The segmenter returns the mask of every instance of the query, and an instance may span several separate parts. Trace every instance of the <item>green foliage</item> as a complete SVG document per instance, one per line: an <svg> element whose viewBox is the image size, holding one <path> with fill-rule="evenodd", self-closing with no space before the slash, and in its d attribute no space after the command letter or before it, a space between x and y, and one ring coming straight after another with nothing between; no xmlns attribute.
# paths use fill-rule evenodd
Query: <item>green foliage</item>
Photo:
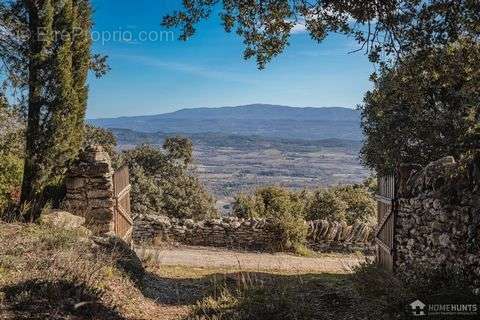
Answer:
<svg viewBox="0 0 480 320"><path fill-rule="evenodd" d="M278 238L279 242L272 245L274 250L279 251L291 251L298 254L307 255L308 251L305 246L308 233L308 227L303 216L299 212L289 211L286 207L284 210L280 211L272 218L274 231Z"/></svg>
<svg viewBox="0 0 480 320"><path fill-rule="evenodd" d="M285 212L290 212L296 217L300 217L307 220L314 220L323 219L333 221L344 221L349 224L353 224L355 221L373 224L375 223L376 207L376 203L370 190L363 185L351 185L347 186L342 186L320 189L309 191L294 192L280 187L267 187L258 189L251 194L246 194L242 193L236 196L233 206L233 212L236 216L244 218L274 218L279 216ZM373 189L373 182L365 182L372 187Z"/></svg>
<svg viewBox="0 0 480 320"><path fill-rule="evenodd" d="M191 140L187 138L183 137L175 136L177 137L171 137L166 139L164 143L163 147L167 152L168 157L177 161L183 162L184 165L188 165L192 162L193 152L193 145Z"/></svg>
<svg viewBox="0 0 480 320"><path fill-rule="evenodd" d="M480 78L478 63L480 59L480 45L476 42L463 40L432 51L420 51L403 59L395 68L382 67L380 74L374 80L375 88L367 93L362 108L362 125L366 140L361 153L364 164L380 173L392 171L398 163L416 163L424 165L445 156L453 156L457 158L473 149L480 147L480 111L478 103L480 96L478 85Z"/></svg>
<svg viewBox="0 0 480 320"><path fill-rule="evenodd" d="M371 192L367 188L362 185L351 185L334 188L334 191L338 198L346 204L346 223L352 224L356 221L374 225L375 223L377 204L373 197Z"/></svg>
<svg viewBox="0 0 480 320"><path fill-rule="evenodd" d="M12 202L18 201L18 194L22 176L23 170L23 160L15 155L0 155L0 213L3 208Z"/></svg>
<svg viewBox="0 0 480 320"><path fill-rule="evenodd" d="M22 203L32 205L28 218L35 218L39 213L45 201L42 197L44 190L52 180L59 180L69 163L76 157L83 141L84 119L87 102L88 89L86 84L87 74L90 67L91 27L91 8L88 0L65 0L67 1L17 2L12 19L18 18L16 27L23 30L15 30L29 35L24 50L18 53L28 70L28 78L24 78L23 87L28 89L27 109L26 150L24 172L22 187ZM21 64L14 66L21 70ZM24 15L19 17L19 11ZM7 10L8 6L1 8Z"/></svg>
<svg viewBox="0 0 480 320"><path fill-rule="evenodd" d="M268 218L275 217L280 212L288 212L303 213L304 199L302 199L301 195L283 188L276 186L270 186L257 189L251 194L247 194L241 193L236 196L233 206L233 213L237 216L243 218Z"/></svg>
<svg viewBox="0 0 480 320"><path fill-rule="evenodd" d="M334 221L344 221L350 224L357 222L375 224L376 207L376 203L370 191L362 185L350 185L348 186L335 187L328 189L321 189L314 191L306 211L306 217L310 220L324 219Z"/></svg>
<svg viewBox="0 0 480 320"><path fill-rule="evenodd" d="M24 145L23 141L24 133L23 123L17 113L10 109L7 105L6 101L0 95L0 212L8 205L12 202L18 201L18 195L20 188L21 181L23 173L23 157L22 157Z"/></svg>
<svg viewBox="0 0 480 320"><path fill-rule="evenodd" d="M160 186L155 181L155 179L151 176L146 175L144 169L136 163L131 163L129 166L130 180L131 186L132 184L131 195L132 211L135 215L145 213L158 213L163 211L163 192Z"/></svg>
<svg viewBox="0 0 480 320"><path fill-rule="evenodd" d="M347 217L347 205L343 199L336 193L334 189L320 189L314 191L312 196L309 202L309 205L306 211L306 218L309 220L316 220L321 219L333 221L346 221Z"/></svg>
<svg viewBox="0 0 480 320"><path fill-rule="evenodd" d="M125 163L129 166L132 182L132 196L133 210L135 214L144 214L148 213L161 214L173 217L198 219L217 216L218 214L214 206L214 201L199 180L189 169L192 159L192 143L187 139L175 137L167 139L165 143L165 152L147 145L141 145L134 149L125 151L123 155Z"/></svg>
<svg viewBox="0 0 480 320"><path fill-rule="evenodd" d="M274 244L272 249L281 251L288 250L296 252L305 252L305 244L308 229L304 217L304 209L305 203L302 193L291 192L286 189L275 186L271 186L258 189L251 195L245 194L240 194L236 196L233 206L233 211L236 216L244 218L267 218L272 220L274 226L275 232L278 236L279 242Z"/></svg>
<svg viewBox="0 0 480 320"><path fill-rule="evenodd" d="M419 48L433 48L456 40L463 35L476 39L480 25L478 17L478 2L469 0L448 1L440 0L419 1L415 0L381 1L369 0L296 1L282 0L248 1L225 0L220 15L223 26L227 32L235 31L242 38L245 45L244 59L255 57L259 68L263 68L274 57L280 54L288 45L295 24L304 24L307 31L313 40L319 42L325 39L329 33L340 33L351 36L360 44L359 50L365 50L372 61L377 62L382 58L395 59L407 52L412 52ZM196 31L195 27L201 21L210 17L212 13L218 11L216 7L220 1L184 1L184 8L164 17L163 25L169 27L180 27L182 32L180 36L180 40L186 40L193 36Z"/></svg>

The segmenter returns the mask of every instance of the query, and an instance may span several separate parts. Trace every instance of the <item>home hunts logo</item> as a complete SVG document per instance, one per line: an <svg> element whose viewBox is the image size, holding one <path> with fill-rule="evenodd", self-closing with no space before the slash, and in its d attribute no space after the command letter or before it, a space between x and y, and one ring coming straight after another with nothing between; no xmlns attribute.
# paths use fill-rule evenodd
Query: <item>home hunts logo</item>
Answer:
<svg viewBox="0 0 480 320"><path fill-rule="evenodd" d="M480 303L477 298L468 297L464 297L445 295L447 296L437 296L427 300L420 300L418 299L409 304L406 308L407 315L412 319L480 319Z"/></svg>
<svg viewBox="0 0 480 320"><path fill-rule="evenodd" d="M424 310L426 305L422 302L419 300L417 300L410 304L412 311L412 312L414 316L424 316L425 314Z"/></svg>

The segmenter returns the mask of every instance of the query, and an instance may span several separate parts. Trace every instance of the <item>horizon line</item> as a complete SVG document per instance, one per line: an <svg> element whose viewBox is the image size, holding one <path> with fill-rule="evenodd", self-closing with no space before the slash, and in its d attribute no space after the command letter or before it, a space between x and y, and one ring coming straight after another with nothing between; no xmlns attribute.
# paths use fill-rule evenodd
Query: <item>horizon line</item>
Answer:
<svg viewBox="0 0 480 320"><path fill-rule="evenodd" d="M123 118L142 117L155 116L168 114L172 114L176 112L184 110L207 109L236 108L254 106L266 106L281 107L301 109L332 109L337 108L355 110L355 105L354 107L348 106L334 106L312 107L304 107L284 105L273 104L265 103L250 103L252 104L225 106L203 107L183 107L176 110L167 112L159 113L144 114L134 115L128 115L110 116L90 118L86 118L87 122L89 120L118 119Z"/></svg>

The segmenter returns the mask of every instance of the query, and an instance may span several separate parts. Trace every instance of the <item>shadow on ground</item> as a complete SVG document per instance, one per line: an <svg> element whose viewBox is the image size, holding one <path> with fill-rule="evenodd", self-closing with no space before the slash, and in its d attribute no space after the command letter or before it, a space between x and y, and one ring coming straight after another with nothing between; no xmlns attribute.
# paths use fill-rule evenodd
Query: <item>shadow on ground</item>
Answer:
<svg viewBox="0 0 480 320"><path fill-rule="evenodd" d="M333 319L338 320L383 318L384 306L377 304L358 293L354 286L350 275L321 273L315 274L290 275L260 272L235 272L229 271L221 272L198 268L184 267L153 267L145 270L136 254L128 248L123 247L122 259L118 261L117 267L129 274L144 296L163 306L191 307L190 314L184 319L266 320L283 319L288 320Z"/></svg>
<svg viewBox="0 0 480 320"><path fill-rule="evenodd" d="M16 319L30 319L34 320L47 319L55 320L60 319L99 319L111 320L109 319L122 320L124 319L117 311L104 305L101 298L101 293L85 286L66 281L43 281L30 280L16 285L2 288L3 298L3 302L0 306L0 314L6 315L6 319L18 320Z"/></svg>

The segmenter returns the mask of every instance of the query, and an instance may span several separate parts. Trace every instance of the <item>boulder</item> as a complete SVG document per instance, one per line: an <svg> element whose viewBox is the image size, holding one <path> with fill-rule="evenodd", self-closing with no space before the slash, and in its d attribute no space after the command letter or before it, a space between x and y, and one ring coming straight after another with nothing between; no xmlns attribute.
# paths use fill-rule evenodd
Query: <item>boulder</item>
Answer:
<svg viewBox="0 0 480 320"><path fill-rule="evenodd" d="M77 216L65 211L53 210L46 214L43 214L40 219L40 223L46 225L57 228L60 228L68 230L76 230L81 228L85 223L85 218L83 217Z"/></svg>

